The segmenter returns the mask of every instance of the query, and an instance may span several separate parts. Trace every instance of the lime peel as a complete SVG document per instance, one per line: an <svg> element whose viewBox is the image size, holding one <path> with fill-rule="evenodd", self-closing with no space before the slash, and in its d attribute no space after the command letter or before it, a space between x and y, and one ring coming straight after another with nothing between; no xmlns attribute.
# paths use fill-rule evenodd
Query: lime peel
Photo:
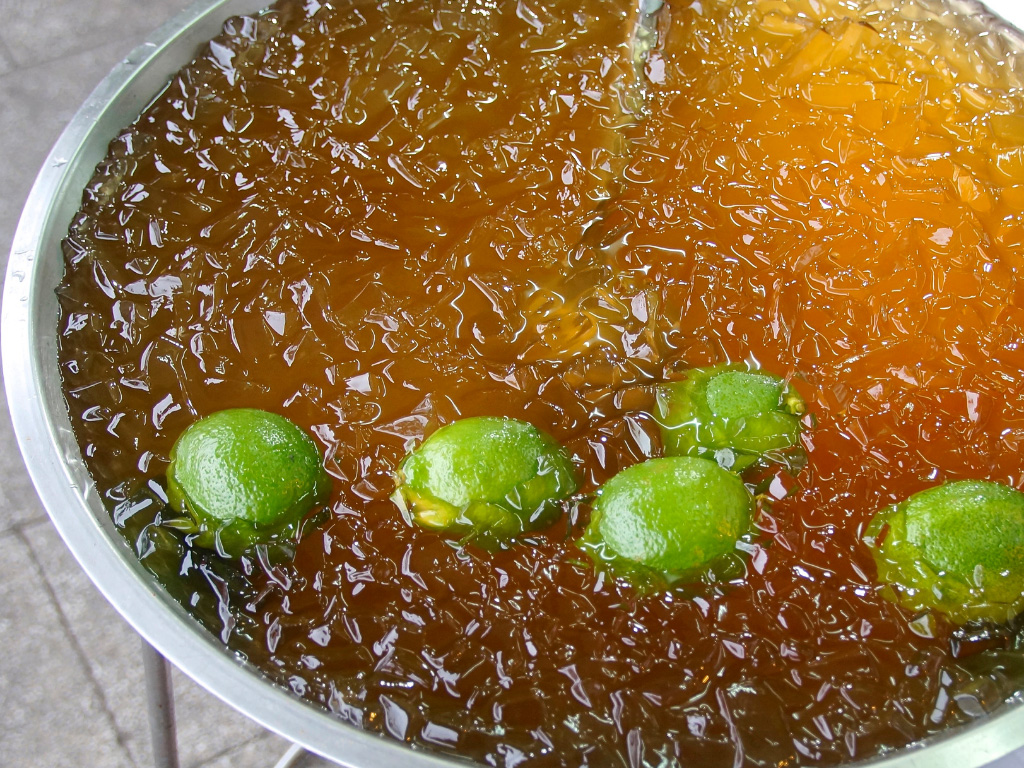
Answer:
<svg viewBox="0 0 1024 768"><path fill-rule="evenodd" d="M643 588L665 582L711 580L730 577L735 569L737 544L751 529L754 499L739 477L707 459L691 457L668 457L646 461L622 471L602 486L594 504L591 520L579 544L599 567L608 567L617 575Z"/></svg>
<svg viewBox="0 0 1024 768"><path fill-rule="evenodd" d="M567 453L550 436L528 423L513 419L493 417L470 417L442 427L403 460L396 473L396 490L392 498L408 520L423 527L465 537L486 549L504 546L518 535L546 527L559 517L561 509L557 502L573 494L577 488L574 466Z"/></svg>
<svg viewBox="0 0 1024 768"><path fill-rule="evenodd" d="M899 504L882 509L873 517L863 537L876 563L883 596L911 611L938 611L958 623L976 620L1007 622L1024 609L1024 494L1008 486L986 481L966 480L953 482L918 492Z"/></svg>
<svg viewBox="0 0 1024 768"><path fill-rule="evenodd" d="M717 460L724 468L739 472L757 464L780 464L798 471L807 460L800 442L801 417L806 411L806 404L797 392L781 378L745 363L696 368L687 371L685 380L662 385L657 390L656 410L666 454L672 456L694 456Z"/></svg>
<svg viewBox="0 0 1024 768"><path fill-rule="evenodd" d="M171 450L167 478L167 493L170 506L189 517L167 523L189 533L195 545L216 550L222 555L236 557L253 545L283 542L296 538L302 518L316 506L325 503L331 492L331 481L323 466L319 451L309 435L283 416L258 409L238 408L216 412L192 424L178 438Z"/></svg>

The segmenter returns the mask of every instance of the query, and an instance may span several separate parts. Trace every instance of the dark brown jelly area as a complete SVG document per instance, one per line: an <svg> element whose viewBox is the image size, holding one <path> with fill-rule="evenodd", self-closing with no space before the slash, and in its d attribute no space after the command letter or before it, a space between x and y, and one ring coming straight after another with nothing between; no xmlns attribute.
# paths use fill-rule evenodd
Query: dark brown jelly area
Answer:
<svg viewBox="0 0 1024 768"><path fill-rule="evenodd" d="M875 510L945 480L973 477L1024 485L1024 287L1020 279L1024 192L1023 64L1008 33L936 2L671 0L658 16L658 42L642 66L634 66L634 10L618 0L483 2L284 2L265 13L233 20L110 147L65 241L66 275L60 287L60 358L68 404L86 461L119 526L170 590L231 648L279 684L366 729L495 765L774 765L832 763L879 754L991 711L1024 685L1020 626L950 626L940 618L913 616L881 598L861 532ZM660 453L652 388L695 366L750 359L791 380L809 403L808 466L798 477L766 471L755 540L743 554L746 575L732 582L642 595L596 571L574 543L589 518L586 503L570 504L559 526L493 555L408 526L390 500L393 470L407 450L443 423L470 415L516 416L548 431L571 450L587 494L622 468ZM292 562L223 561L158 524L168 451L181 430L201 416L226 407L260 407L285 414L315 435L336 485L328 512L312 520Z"/></svg>

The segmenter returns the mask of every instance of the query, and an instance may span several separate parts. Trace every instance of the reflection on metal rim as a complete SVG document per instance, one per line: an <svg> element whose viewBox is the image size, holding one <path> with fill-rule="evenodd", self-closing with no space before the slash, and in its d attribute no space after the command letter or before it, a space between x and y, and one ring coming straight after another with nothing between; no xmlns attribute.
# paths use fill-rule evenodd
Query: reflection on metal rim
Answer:
<svg viewBox="0 0 1024 768"><path fill-rule="evenodd" d="M168 596L140 563L116 529L93 487L74 438L61 391L56 348L57 301L54 291L63 271L60 242L80 202L82 190L105 153L109 140L141 112L170 76L193 57L198 46L218 33L225 18L263 8L269 0L208 0L197 3L157 31L104 79L77 113L49 155L28 198L14 240L4 290L2 316L3 369L14 428L32 480L57 529L84 570L123 617L156 648L203 687L269 729L328 758L356 768L402 763L410 768L426 768L456 765L461 761L423 753L351 727L268 682L259 671L239 661ZM1024 698L1019 697L995 716L939 735L909 749L860 764L889 768L975 768L1024 746ZM1018 0L991 0L991 9L1012 23L1024 28L1024 5ZM985 14L979 3L952 0L957 7ZM1024 36L1014 33L1023 50Z"/></svg>

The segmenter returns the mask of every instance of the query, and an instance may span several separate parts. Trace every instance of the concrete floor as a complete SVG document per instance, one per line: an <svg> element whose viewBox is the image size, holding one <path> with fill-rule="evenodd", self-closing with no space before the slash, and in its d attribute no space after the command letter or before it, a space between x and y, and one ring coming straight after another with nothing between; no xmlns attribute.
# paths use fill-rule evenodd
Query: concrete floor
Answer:
<svg viewBox="0 0 1024 768"><path fill-rule="evenodd" d="M6 407L0 407L0 708L5 720L0 732L0 764L7 768L79 768L86 766L141 768L152 765L137 637L101 597L75 563L49 523L21 463ZM0 257L6 262L20 209L37 172L61 130L99 80L151 31L189 4L189 0L0 0L0 202ZM182 766L186 768L227 768L231 766L273 766L289 745L233 711L177 672L174 679ZM999 768L1024 768L1024 751L999 762Z"/></svg>
<svg viewBox="0 0 1024 768"><path fill-rule="evenodd" d="M24 469L12 433L7 407L0 407L0 649L0 710L5 720L0 732L0 764L7 768L80 768L87 766L142 768L152 765L138 637L99 594L74 561L48 521ZM106 73L152 31L192 1L181 0L0 0L0 252L5 266L23 201L52 144L85 98ZM174 677L182 768L227 768L231 766L272 767L290 745L229 708L177 672ZM318 761L304 761L305 765L328 765Z"/></svg>

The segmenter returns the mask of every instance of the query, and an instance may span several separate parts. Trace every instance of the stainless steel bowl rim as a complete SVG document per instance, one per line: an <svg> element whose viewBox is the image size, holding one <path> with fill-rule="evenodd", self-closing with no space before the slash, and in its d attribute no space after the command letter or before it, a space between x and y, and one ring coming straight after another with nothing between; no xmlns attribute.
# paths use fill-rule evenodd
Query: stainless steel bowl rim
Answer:
<svg viewBox="0 0 1024 768"><path fill-rule="evenodd" d="M219 32L224 19L264 8L269 0L201 0L157 30L106 77L77 112L50 153L31 190L15 234L5 282L0 327L5 385L13 426L32 481L57 530L81 566L112 605L141 636L200 685L268 729L331 760L353 768L399 764L414 768L434 768L464 764L463 759L429 753L351 726L281 688L235 656L164 592L115 528L85 469L64 403L56 355L57 304L54 290L64 269L60 243L81 200L81 192L112 138L133 120L178 69L192 59L199 46ZM997 714L937 735L900 751L856 763L887 768L976 768L1024 746L1024 698L1019 695ZM1024 28L1024 5L1017 0L992 0L991 4L1007 20ZM960 6L984 13L976 3L958 2Z"/></svg>

